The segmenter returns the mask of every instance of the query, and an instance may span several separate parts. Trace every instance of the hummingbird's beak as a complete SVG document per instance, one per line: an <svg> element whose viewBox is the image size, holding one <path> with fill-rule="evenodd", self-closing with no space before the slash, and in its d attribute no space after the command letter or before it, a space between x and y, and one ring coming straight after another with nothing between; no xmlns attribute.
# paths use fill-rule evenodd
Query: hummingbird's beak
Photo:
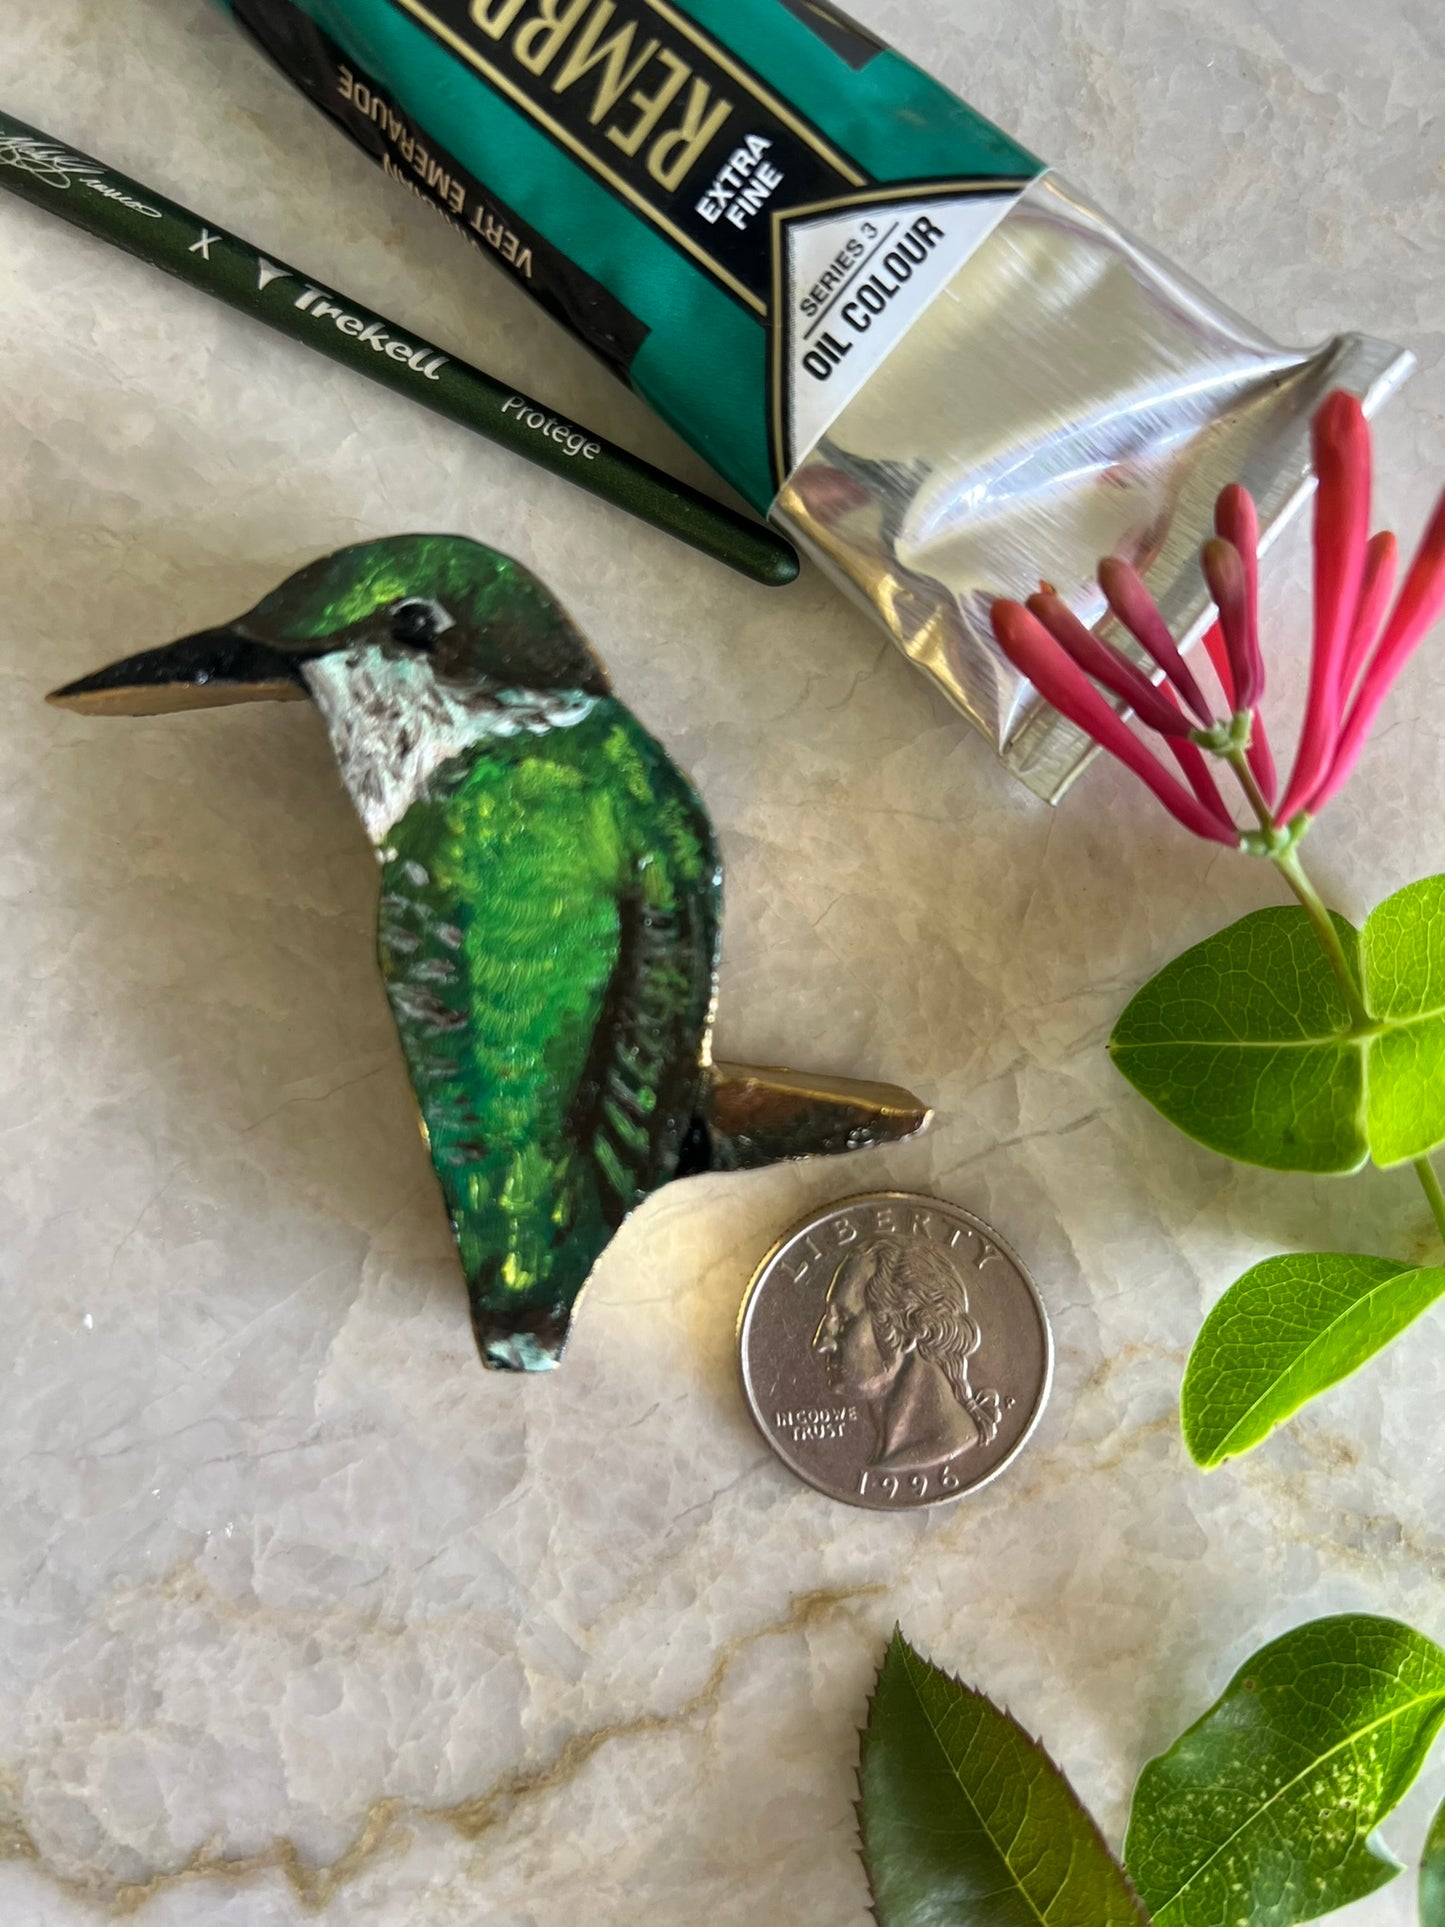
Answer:
<svg viewBox="0 0 1445 1927"><path fill-rule="evenodd" d="M140 653L52 691L47 698L50 703L89 715L151 715L255 701L304 699L310 694L299 670L305 654L285 652L246 637L239 629L224 627L189 636L164 647Z"/></svg>

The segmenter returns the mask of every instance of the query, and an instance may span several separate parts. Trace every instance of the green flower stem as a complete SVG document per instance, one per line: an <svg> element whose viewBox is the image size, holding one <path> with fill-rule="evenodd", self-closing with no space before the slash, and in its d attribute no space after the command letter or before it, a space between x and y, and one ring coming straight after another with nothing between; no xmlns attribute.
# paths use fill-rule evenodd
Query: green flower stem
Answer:
<svg viewBox="0 0 1445 1927"><path fill-rule="evenodd" d="M1293 847L1270 858L1305 910L1341 988L1354 1026L1359 1029L1373 1029L1373 1021L1365 1006L1331 915L1300 863L1297 848Z"/></svg>
<svg viewBox="0 0 1445 1927"><path fill-rule="evenodd" d="M1441 1237L1445 1242L1445 1191L1428 1156L1415 1159L1413 1167L1425 1193Z"/></svg>
<svg viewBox="0 0 1445 1927"><path fill-rule="evenodd" d="M1299 860L1297 838L1284 843L1278 823L1250 768L1243 748L1230 751L1226 757L1257 816L1266 845L1265 851L1304 909L1340 986L1355 1028L1372 1029L1372 1022L1359 991L1331 915ZM1268 844L1279 836L1284 847L1269 849Z"/></svg>
<svg viewBox="0 0 1445 1927"><path fill-rule="evenodd" d="M1371 1027L1372 1021L1360 995L1333 920L1299 861L1297 846L1271 859L1304 908L1342 989L1355 1025L1360 1028ZM1425 1193L1441 1238L1445 1242L1445 1193L1429 1157L1413 1160L1413 1167Z"/></svg>
<svg viewBox="0 0 1445 1927"><path fill-rule="evenodd" d="M1237 747L1229 753L1227 758L1260 822L1261 828L1267 835L1273 834L1277 828L1274 817L1249 765L1245 752Z"/></svg>
<svg viewBox="0 0 1445 1927"><path fill-rule="evenodd" d="M1297 842L1291 842L1287 848L1272 852L1269 857L1305 911L1335 975L1357 1029L1372 1028L1372 1020L1364 1004L1332 917L1300 862ZM1267 840L1278 833L1278 825L1242 750L1236 749L1226 756L1259 821L1261 831ZM1429 1205L1441 1238L1445 1243L1445 1190L1428 1156L1413 1160L1413 1166Z"/></svg>

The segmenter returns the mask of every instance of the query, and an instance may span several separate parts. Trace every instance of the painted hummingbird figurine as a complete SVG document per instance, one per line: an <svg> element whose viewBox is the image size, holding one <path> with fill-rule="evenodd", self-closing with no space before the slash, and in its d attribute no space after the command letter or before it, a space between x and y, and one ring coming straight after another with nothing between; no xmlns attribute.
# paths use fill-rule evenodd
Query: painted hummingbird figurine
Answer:
<svg viewBox="0 0 1445 1927"><path fill-rule="evenodd" d="M905 1138L927 1123L929 1112L906 1090L713 1062L711 1050L722 876L711 821L688 779L618 698L586 641L537 578L513 560L465 538L416 534L354 545L301 569L237 621L129 658L53 692L51 702L88 714L148 714L272 698L310 698L322 714L344 782L380 859L379 962L468 1285L474 1331L484 1363L503 1370L545 1370L560 1359L575 1304L598 1258L632 1209L670 1179Z"/></svg>

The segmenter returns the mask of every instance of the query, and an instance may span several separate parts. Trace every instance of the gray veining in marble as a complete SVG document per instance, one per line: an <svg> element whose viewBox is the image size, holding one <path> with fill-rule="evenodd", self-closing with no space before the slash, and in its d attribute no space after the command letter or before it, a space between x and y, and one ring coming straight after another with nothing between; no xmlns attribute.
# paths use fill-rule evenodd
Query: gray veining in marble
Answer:
<svg viewBox="0 0 1445 1927"><path fill-rule="evenodd" d="M1178 834L1120 774L1098 767L1057 815L1013 785L884 639L813 576L769 594L22 207L0 203L0 902L0 1244L10 1371L0 1417L0 1918L7 1927L301 1927L675 1927L863 1927L850 1778L870 1670L893 1621L1042 1731L1117 1838L1137 1765L1204 1705L1249 1647L1307 1615L1350 1606L1398 1613L1443 1638L1445 1314L1240 1467L1203 1479L1184 1462L1173 1412L1179 1365L1203 1310L1245 1263L1293 1242L1426 1254L1429 1222L1408 1175L1330 1184L1235 1170L1169 1132L1108 1068L1101 1044L1125 995L1173 948L1272 896L1270 877ZM369 947L375 872L314 717L300 706L100 726L42 708L43 689L107 658L231 613L304 557L403 527L456 527L524 556L575 609L635 706L693 769L723 835L731 887L718 1049L761 1061L808 1040L808 1062L899 1079L938 1104L934 1134L893 1154L671 1188L643 1211L609 1252L563 1372L526 1384L483 1375ZM851 0L855 9L1284 340L1354 325L1413 345L1422 368L1378 436L1389 516L1413 536L1445 461L1441 18L1431 0L971 0ZM438 221L346 147L201 0L11 2L0 21L4 104L166 189L694 480L702 466ZM844 1189L933 1189L984 1215L1022 1250L1051 1307L1060 1351L1054 1404L1012 1475L938 1516L880 1517L838 1507L792 1481L752 1433L734 1377L733 1322L750 1269L784 1223ZM1351 910L1444 860L1445 672L1437 639L1396 693L1354 787L1312 839L1317 870ZM1268 570L1277 688L1286 711L1302 686L1304 552L1298 542ZM1408 1857L1445 1778L1440 1761L1391 1829ZM1404 1880L1340 1922L1407 1927Z"/></svg>

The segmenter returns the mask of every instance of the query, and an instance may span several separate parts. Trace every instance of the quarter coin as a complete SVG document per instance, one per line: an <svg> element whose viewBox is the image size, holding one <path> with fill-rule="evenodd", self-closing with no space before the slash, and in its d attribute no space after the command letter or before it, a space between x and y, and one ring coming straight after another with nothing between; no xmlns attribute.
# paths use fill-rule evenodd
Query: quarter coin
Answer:
<svg viewBox="0 0 1445 1927"><path fill-rule="evenodd" d="M738 1323L742 1380L752 1415L773 1450L801 1479L839 1501L883 1511L950 1503L994 1478L1020 1451L1043 1409L1052 1376L1052 1342L1044 1306L1020 1260L993 1228L957 1205L924 1195L873 1193L849 1198L819 1211L789 1231L765 1258L752 1280Z"/></svg>

